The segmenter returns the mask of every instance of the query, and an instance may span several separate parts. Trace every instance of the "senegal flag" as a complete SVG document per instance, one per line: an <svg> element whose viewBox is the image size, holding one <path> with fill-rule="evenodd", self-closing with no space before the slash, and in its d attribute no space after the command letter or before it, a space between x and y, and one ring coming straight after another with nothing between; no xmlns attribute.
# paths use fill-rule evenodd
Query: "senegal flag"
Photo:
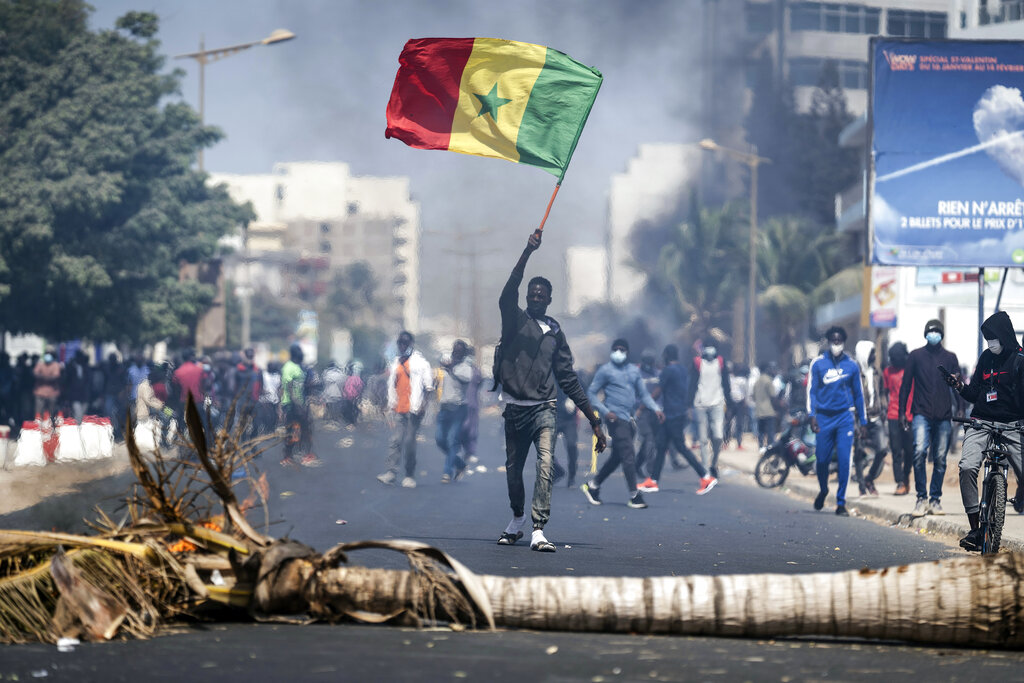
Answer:
<svg viewBox="0 0 1024 683"><path fill-rule="evenodd" d="M601 72L575 61L563 53L544 46L492 38L427 38L408 40L399 58L400 65L387 108L386 138L395 137L415 148L448 150L538 166L562 179L602 82Z"/></svg>

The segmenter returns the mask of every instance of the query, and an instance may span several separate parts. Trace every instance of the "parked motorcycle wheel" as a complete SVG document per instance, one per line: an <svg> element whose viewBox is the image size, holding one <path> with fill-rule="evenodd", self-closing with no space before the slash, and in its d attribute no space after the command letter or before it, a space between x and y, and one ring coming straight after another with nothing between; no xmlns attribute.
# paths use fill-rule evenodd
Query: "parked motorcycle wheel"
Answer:
<svg viewBox="0 0 1024 683"><path fill-rule="evenodd" d="M765 488L775 488L781 486L786 479L790 470L790 466L779 452L766 451L759 459L756 465L754 474L756 480L759 485Z"/></svg>

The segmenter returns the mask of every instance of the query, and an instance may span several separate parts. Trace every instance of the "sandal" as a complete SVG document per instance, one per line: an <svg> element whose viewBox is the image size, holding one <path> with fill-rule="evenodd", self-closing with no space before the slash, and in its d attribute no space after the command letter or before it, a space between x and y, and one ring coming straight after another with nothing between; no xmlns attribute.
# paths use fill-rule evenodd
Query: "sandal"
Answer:
<svg viewBox="0 0 1024 683"><path fill-rule="evenodd" d="M531 545L531 550L542 552L556 552L555 545L551 542L547 540L544 540L537 543Z"/></svg>
<svg viewBox="0 0 1024 683"><path fill-rule="evenodd" d="M500 545L513 545L524 536L522 531L517 531L514 535L503 531L496 543Z"/></svg>

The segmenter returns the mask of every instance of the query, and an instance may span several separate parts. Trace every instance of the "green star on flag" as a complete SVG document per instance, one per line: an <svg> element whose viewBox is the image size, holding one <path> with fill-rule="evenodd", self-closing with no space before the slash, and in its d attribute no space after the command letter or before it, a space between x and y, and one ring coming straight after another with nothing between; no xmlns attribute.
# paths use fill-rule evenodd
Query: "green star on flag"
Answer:
<svg viewBox="0 0 1024 683"><path fill-rule="evenodd" d="M497 83L495 83L490 91L487 95L481 95L474 93L474 96L481 102L481 107L477 116L479 117L488 112L491 116L492 120L497 121L497 111L498 107L502 106L512 101L511 99L502 98L497 95Z"/></svg>

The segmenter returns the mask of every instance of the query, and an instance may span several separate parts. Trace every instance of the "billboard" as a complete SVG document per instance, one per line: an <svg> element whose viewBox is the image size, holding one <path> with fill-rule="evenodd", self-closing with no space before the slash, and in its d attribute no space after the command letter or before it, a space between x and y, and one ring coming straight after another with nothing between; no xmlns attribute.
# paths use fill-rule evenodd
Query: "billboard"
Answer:
<svg viewBox="0 0 1024 683"><path fill-rule="evenodd" d="M872 82L870 106L871 158L868 215L873 263L887 265L989 267L1021 266L1024 262L1024 51L1024 41L911 40L876 38L871 41Z"/></svg>

